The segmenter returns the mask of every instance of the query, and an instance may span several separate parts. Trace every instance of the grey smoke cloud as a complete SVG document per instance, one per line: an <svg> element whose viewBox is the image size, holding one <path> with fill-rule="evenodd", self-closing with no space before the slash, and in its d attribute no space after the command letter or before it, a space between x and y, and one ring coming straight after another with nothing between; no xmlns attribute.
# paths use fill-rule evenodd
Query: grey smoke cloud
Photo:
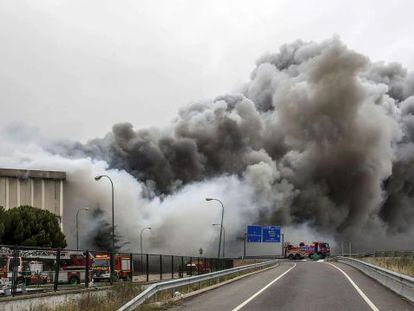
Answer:
<svg viewBox="0 0 414 311"><path fill-rule="evenodd" d="M414 193L413 167L414 107L414 74L405 70L401 64L372 63L369 58L349 49L337 37L320 43L299 41L282 46L277 53L264 55L258 60L249 82L244 85L237 94L227 94L208 101L192 103L180 109L175 120L166 128L135 129L130 123L116 124L104 138L96 138L85 144L63 141L44 146L44 153L64 161L79 161L93 168L99 163L100 168L122 177L118 196L123 203L119 231L133 241L135 228L150 222L153 227L159 228L158 234L150 236L152 250L171 251L181 248L184 237L188 248L196 250L202 245L212 245L215 239L211 213L200 207L205 195L220 196L228 207L226 226L230 242L240 235L247 223L282 224L295 236L295 228L317 237L327 237L341 241L352 241L358 248L409 248L414 232L410 225L414 219L413 201ZM89 192L83 195L86 201L102 202L103 197ZM75 190L78 179L72 178ZM203 234L196 234L203 227Z"/></svg>

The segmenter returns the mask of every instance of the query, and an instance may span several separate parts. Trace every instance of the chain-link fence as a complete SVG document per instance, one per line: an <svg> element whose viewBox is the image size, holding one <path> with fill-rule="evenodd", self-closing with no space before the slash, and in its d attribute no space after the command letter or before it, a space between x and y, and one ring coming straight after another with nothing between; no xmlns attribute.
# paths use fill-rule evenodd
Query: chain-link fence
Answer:
<svg viewBox="0 0 414 311"><path fill-rule="evenodd" d="M0 271L1 279L0 295L18 295L39 292L55 291L63 289L76 289L93 286L105 286L121 282L156 282L162 280L174 279L231 268L233 267L233 259L228 258L224 259L156 254L122 253L113 253L106 251L59 249L0 245Z"/></svg>

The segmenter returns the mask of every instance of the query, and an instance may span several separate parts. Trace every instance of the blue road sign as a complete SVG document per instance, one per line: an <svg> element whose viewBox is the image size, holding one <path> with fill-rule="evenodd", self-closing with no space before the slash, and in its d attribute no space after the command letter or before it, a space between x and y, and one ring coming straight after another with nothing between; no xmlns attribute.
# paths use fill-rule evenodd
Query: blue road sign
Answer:
<svg viewBox="0 0 414 311"><path fill-rule="evenodd" d="M267 243L280 243L281 233L281 231L280 226L264 226L262 229L262 242Z"/></svg>
<svg viewBox="0 0 414 311"><path fill-rule="evenodd" d="M260 226L251 225L247 226L247 242L252 243L261 243L262 241L262 227Z"/></svg>
<svg viewBox="0 0 414 311"><path fill-rule="evenodd" d="M252 243L280 243L281 239L281 227L279 226L264 226L250 225L248 226L247 227L247 242Z"/></svg>
<svg viewBox="0 0 414 311"><path fill-rule="evenodd" d="M262 237L260 236L249 236L248 234L247 238L247 242L250 243L261 243L262 241L261 242Z"/></svg>
<svg viewBox="0 0 414 311"><path fill-rule="evenodd" d="M249 225L247 228L247 234L250 235L257 235L261 236L262 234L262 227L260 226L253 225Z"/></svg>

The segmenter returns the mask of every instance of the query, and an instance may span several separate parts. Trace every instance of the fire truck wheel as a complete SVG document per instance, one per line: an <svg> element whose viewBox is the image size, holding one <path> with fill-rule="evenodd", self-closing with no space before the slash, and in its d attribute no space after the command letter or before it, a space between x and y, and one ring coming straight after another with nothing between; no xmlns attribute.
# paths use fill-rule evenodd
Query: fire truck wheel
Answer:
<svg viewBox="0 0 414 311"><path fill-rule="evenodd" d="M290 260L294 260L294 255L293 254L289 254L288 259Z"/></svg>
<svg viewBox="0 0 414 311"><path fill-rule="evenodd" d="M80 284L80 281L78 277L73 275L73 276L70 277L69 282L71 284Z"/></svg>
<svg viewBox="0 0 414 311"><path fill-rule="evenodd" d="M296 260L300 260L301 258L300 254L295 254L294 260L295 259Z"/></svg>

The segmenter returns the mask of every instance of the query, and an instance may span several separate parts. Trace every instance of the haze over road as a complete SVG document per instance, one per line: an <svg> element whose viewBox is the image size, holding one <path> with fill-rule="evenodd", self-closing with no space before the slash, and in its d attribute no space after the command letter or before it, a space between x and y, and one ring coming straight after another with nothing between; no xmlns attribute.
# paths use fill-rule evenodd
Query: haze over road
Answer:
<svg viewBox="0 0 414 311"><path fill-rule="evenodd" d="M298 310L316 310L320 311L329 310L356 310L361 311L368 310L414 310L414 306L357 270L344 264L321 262L306 261L302 262L282 262L280 266L251 276L229 284L187 300L173 310L196 310L200 311L207 310L282 310L291 311ZM362 291L362 296L342 272L335 267L342 269ZM366 298L364 301L363 294Z"/></svg>

